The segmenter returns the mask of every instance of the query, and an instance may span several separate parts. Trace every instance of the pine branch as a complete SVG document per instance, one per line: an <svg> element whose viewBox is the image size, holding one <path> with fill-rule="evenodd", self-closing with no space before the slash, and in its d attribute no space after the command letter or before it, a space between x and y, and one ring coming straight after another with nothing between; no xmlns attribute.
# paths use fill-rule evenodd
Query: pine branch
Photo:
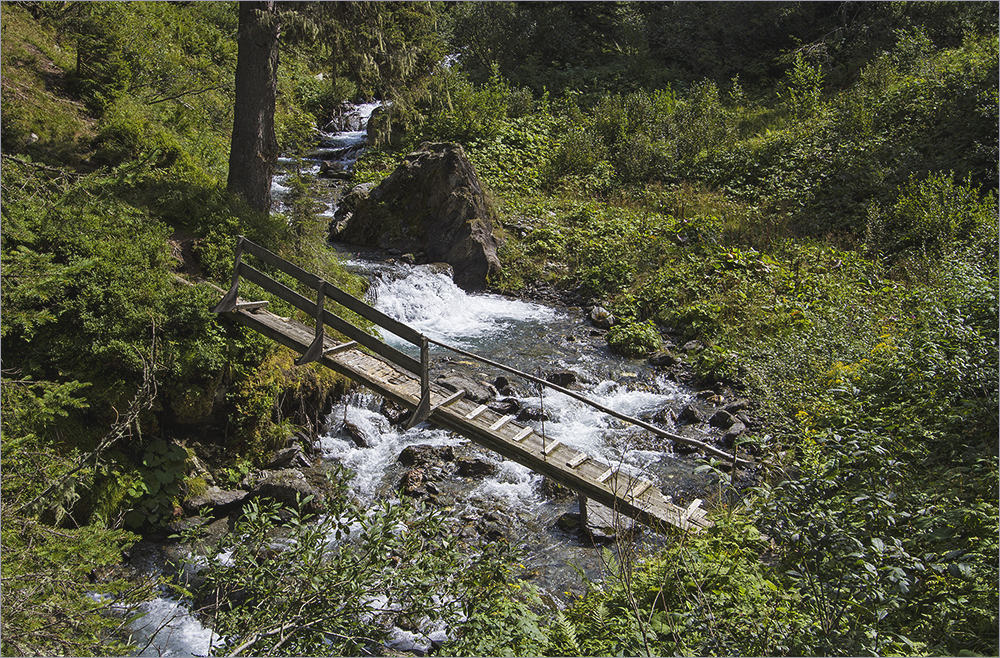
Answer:
<svg viewBox="0 0 1000 658"><path fill-rule="evenodd" d="M57 479L41 493L18 509L16 514L22 514L33 508L60 488L64 486L67 480L84 468L91 460L95 461L106 450L125 436L131 434L131 427L138 422L141 413L151 408L157 394L157 386L154 374L152 361L156 352L156 339L154 326L151 350L151 358L149 362L140 352L139 356L143 363L143 380L124 417L117 419L110 432L105 436L94 450L78 460L76 465Z"/></svg>

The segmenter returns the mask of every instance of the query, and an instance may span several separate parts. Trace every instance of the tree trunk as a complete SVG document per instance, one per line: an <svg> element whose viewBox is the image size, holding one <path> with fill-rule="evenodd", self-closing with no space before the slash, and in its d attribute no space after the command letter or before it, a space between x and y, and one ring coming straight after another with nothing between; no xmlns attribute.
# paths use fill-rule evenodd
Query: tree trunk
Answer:
<svg viewBox="0 0 1000 658"><path fill-rule="evenodd" d="M271 184L278 153L274 124L277 84L278 44L280 25L273 0L262 2L239 2L238 55L235 82L235 94L234 121L227 187L230 192L245 199L251 207L268 214L271 204Z"/></svg>

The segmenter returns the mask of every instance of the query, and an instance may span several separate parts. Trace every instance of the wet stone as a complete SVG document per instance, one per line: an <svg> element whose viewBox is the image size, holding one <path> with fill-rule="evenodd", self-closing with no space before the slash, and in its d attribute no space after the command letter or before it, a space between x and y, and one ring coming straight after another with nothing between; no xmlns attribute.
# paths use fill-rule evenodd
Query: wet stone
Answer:
<svg viewBox="0 0 1000 658"><path fill-rule="evenodd" d="M466 477L483 477L495 474L498 468L496 463L482 458L473 458L469 459L462 459L457 462L459 475Z"/></svg>
<svg viewBox="0 0 1000 658"><path fill-rule="evenodd" d="M563 371L564 372L557 372L551 373L546 376L546 381L557 386L565 388L577 383L577 377L575 373Z"/></svg>
<svg viewBox="0 0 1000 658"><path fill-rule="evenodd" d="M436 379L435 383L453 392L464 391L466 398L479 404L483 404L488 403L496 398L498 393L496 388L492 384L477 381L465 376L452 373L453 374L442 375Z"/></svg>
<svg viewBox="0 0 1000 658"><path fill-rule="evenodd" d="M577 513L568 512L559 516L556 522L557 527L564 532L575 532L579 531L582 525L581 515Z"/></svg>
<svg viewBox="0 0 1000 658"><path fill-rule="evenodd" d="M400 482L400 487L404 495L416 497L424 494L427 490L421 490L424 479L424 473L422 469L418 468L412 468L404 473Z"/></svg>
<svg viewBox="0 0 1000 658"><path fill-rule="evenodd" d="M723 429L728 429L736 423L736 419L728 412L724 410L719 410L710 418L709 423L712 427Z"/></svg>
<svg viewBox="0 0 1000 658"><path fill-rule="evenodd" d="M511 397L490 403L489 408L496 413L503 415L512 415L518 412L520 408L520 403L514 398Z"/></svg>
<svg viewBox="0 0 1000 658"><path fill-rule="evenodd" d="M543 496L550 499L563 499L571 497L574 493L571 489L547 477L543 478L539 487Z"/></svg>
<svg viewBox="0 0 1000 658"><path fill-rule="evenodd" d="M530 422L545 421L549 420L548 415L542 412L540 408L536 407L531 407L521 410L516 419L519 422Z"/></svg>
<svg viewBox="0 0 1000 658"><path fill-rule="evenodd" d="M397 425L401 424L407 420L411 414L410 410L395 403L388 399L383 399L380 409L380 413L389 420L392 425Z"/></svg>
<svg viewBox="0 0 1000 658"><path fill-rule="evenodd" d="M657 367L667 367L672 366L678 363L677 357L668 351L657 351L647 359L650 365Z"/></svg>
<svg viewBox="0 0 1000 658"><path fill-rule="evenodd" d="M448 461L453 461L455 458L454 451L452 446L443 446L437 447L426 444L418 444L405 447L398 457L398 461L404 466L421 466Z"/></svg>
<svg viewBox="0 0 1000 658"><path fill-rule="evenodd" d="M677 422L683 424L696 424L705 422L705 417L703 413L691 404L685 406L677 417Z"/></svg>
<svg viewBox="0 0 1000 658"><path fill-rule="evenodd" d="M345 421L343 424L343 429L359 448L369 448L371 444L369 439L361 428L351 421Z"/></svg>
<svg viewBox="0 0 1000 658"><path fill-rule="evenodd" d="M224 515L230 513L240 506L247 495L247 491L239 490L224 490L214 486L208 488L204 493L191 497L183 502L184 509L190 513L197 514L203 509L209 509L218 515Z"/></svg>
<svg viewBox="0 0 1000 658"><path fill-rule="evenodd" d="M581 506L581 521L585 530L595 543L601 543L611 541L619 536L628 537L639 531L639 527L636 521L597 502L587 499L585 504Z"/></svg>

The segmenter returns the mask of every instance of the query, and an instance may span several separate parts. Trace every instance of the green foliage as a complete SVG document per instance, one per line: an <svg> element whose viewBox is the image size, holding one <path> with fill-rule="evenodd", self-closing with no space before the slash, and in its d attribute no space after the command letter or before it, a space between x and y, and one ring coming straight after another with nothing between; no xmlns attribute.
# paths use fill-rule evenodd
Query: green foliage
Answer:
<svg viewBox="0 0 1000 658"><path fill-rule="evenodd" d="M655 323L648 321L647 322L621 323L612 327L607 334L607 341L612 350L623 355L633 357L646 356L658 349L661 345L661 337Z"/></svg>
<svg viewBox="0 0 1000 658"><path fill-rule="evenodd" d="M507 116L508 85L495 69L488 83L478 88L463 75L450 69L443 72L445 89L448 96L448 109L432 116L423 130L424 136L437 141L454 141L465 143L478 139L488 140L497 136Z"/></svg>
<svg viewBox="0 0 1000 658"><path fill-rule="evenodd" d="M130 499L128 506L132 509L123 517L127 527L138 528L147 523L154 525L173 517L181 492L181 485L187 472L185 463L188 455L185 450L176 444L159 441L154 441L149 444L141 461L142 468L138 477L134 478L128 486L127 495Z"/></svg>
<svg viewBox="0 0 1000 658"><path fill-rule="evenodd" d="M382 503L367 511L351 501L345 473L330 474L334 492L325 499L325 514L319 518L306 518L294 508L282 512L291 518L283 525L281 547L274 545L279 508L265 499L250 502L235 531L207 558L206 579L198 599L206 602L202 610L213 618L215 631L225 640L228 652L238 648L271 655L313 655L318 652L351 655L374 650L387 638L389 623L427 633L438 621L460 631L463 625L483 622L485 608L496 609L498 593L511 590L505 579L510 563L504 543L490 548L460 550L441 513L427 511L399 501Z"/></svg>
<svg viewBox="0 0 1000 658"><path fill-rule="evenodd" d="M546 630L553 644L545 655L744 655L784 655L789 653L788 636L807 620L798 610L798 596L779 587L771 571L759 561L765 542L756 528L740 515L725 517L709 532L679 539L655 556L637 564L622 564L607 550L604 582L594 585L588 593L555 619Z"/></svg>
<svg viewBox="0 0 1000 658"><path fill-rule="evenodd" d="M153 124L144 114L144 110L130 99L124 98L116 101L105 109L102 125L93 143L96 152L92 157L97 163L115 166L133 160L145 160L157 167L170 167L178 164L180 169L187 165L185 152L175 137L162 128Z"/></svg>
<svg viewBox="0 0 1000 658"><path fill-rule="evenodd" d="M902 189L894 205L887 209L873 207L869 217L867 239L869 247L893 261L909 255L933 258L947 258L971 248L984 256L994 250L997 240L997 208L995 195L989 193L984 199L979 189L967 184L957 183L949 173L941 172L921 181L914 178Z"/></svg>
<svg viewBox="0 0 1000 658"><path fill-rule="evenodd" d="M787 102L793 116L799 119L805 118L817 111L822 93L823 73L819 66L811 65L802 53L798 52L795 57L793 69L788 73L787 88Z"/></svg>
<svg viewBox="0 0 1000 658"><path fill-rule="evenodd" d="M124 619L112 614L113 606L136 604L151 595L154 582L132 582L120 577L92 577L121 560L121 553L139 538L126 532L91 525L71 529L57 528L23 512L23 507L70 467L68 458L52 448L51 433L58 422L86 404L78 394L87 385L77 382L59 383L10 378L6 369L0 387L4 412L2 418L2 507L3 583L0 611L3 627L2 651L6 655L106 655L127 650L114 634L124 626ZM72 486L52 494L62 499L46 501L50 507L71 509L84 491Z"/></svg>
<svg viewBox="0 0 1000 658"><path fill-rule="evenodd" d="M560 181L568 176L584 177L593 175L595 179L610 179L611 172L607 166L604 146L589 133L582 129L571 129L561 140L545 166L542 174L548 187L555 187Z"/></svg>

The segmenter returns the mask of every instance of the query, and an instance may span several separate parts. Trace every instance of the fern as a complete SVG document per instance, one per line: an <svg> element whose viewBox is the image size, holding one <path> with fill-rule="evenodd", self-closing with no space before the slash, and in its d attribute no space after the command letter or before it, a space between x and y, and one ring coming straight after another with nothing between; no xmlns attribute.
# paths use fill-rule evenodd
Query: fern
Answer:
<svg viewBox="0 0 1000 658"><path fill-rule="evenodd" d="M583 655L577 637L575 625L571 620L564 615L562 611L557 611L555 620L557 632L560 641L565 642L565 655Z"/></svg>
<svg viewBox="0 0 1000 658"><path fill-rule="evenodd" d="M608 611L604 601L600 601L591 611L591 617L594 625L599 631L604 631L606 627L607 617Z"/></svg>

